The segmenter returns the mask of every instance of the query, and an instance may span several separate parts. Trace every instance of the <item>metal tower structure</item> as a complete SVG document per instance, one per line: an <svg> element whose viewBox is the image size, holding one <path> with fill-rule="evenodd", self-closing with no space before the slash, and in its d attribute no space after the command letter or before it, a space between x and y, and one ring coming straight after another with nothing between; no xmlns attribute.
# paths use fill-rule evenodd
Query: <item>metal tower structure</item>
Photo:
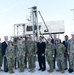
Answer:
<svg viewBox="0 0 74 75"><path fill-rule="evenodd" d="M31 10L30 20L29 20L31 25L32 26L28 28L30 28L30 32L32 32L31 36L32 34L33 36L33 40L36 41L34 40L38 41L39 39L39 35L42 35L43 36L43 34L41 34L40 30L41 26L39 25L38 24L38 12L39 12L39 14L45 26L47 31L48 31L51 38L52 38L51 34L42 16L40 12L41 11L38 11L37 12L37 7L35 6L30 8ZM14 24L14 37L18 36L16 37L21 36L23 36L27 33L25 32L29 32L26 30L28 26L27 24ZM26 25L27 25L27 26L26 27ZM32 27L32 28L31 29L31 27Z"/></svg>
<svg viewBox="0 0 74 75"><path fill-rule="evenodd" d="M38 14L37 7L35 6L31 8L32 13L31 17L32 21L31 19L32 24L33 34L33 39L38 41L39 35L39 31L38 20L38 16L37 12Z"/></svg>
<svg viewBox="0 0 74 75"><path fill-rule="evenodd" d="M14 36L24 36L25 32L25 24L14 24Z"/></svg>

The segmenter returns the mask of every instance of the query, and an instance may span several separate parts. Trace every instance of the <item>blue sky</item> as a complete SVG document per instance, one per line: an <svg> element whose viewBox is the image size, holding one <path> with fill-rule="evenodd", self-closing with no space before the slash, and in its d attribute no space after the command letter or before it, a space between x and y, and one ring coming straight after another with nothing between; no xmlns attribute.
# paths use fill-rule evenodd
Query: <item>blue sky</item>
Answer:
<svg viewBox="0 0 74 75"><path fill-rule="evenodd" d="M74 26L73 17L74 19L73 15L73 11L70 11L70 9L74 9L74 0L0 0L0 36L3 40L4 35L9 35L9 36L13 35L13 25L16 23L23 23L27 22L26 19L27 15L30 15L30 9L27 8L31 7L34 6L34 5L38 7L38 10L40 10L42 15L43 15L43 16L46 22L47 21L60 20L64 20L65 24L65 34L68 34L70 37L70 34L73 30L74 32ZM41 21L40 17L39 16L39 21Z"/></svg>

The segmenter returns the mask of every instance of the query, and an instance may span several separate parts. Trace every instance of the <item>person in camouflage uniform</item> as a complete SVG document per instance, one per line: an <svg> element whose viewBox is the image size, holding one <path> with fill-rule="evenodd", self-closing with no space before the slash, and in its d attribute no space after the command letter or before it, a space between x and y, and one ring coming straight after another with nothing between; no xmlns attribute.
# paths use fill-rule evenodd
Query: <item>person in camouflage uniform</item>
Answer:
<svg viewBox="0 0 74 75"><path fill-rule="evenodd" d="M62 43L65 47L66 48L65 51L64 56L65 66L65 70L69 69L68 68L67 60L68 62L69 60L69 58L67 50L68 46L68 35L65 35L64 39L65 37L65 39Z"/></svg>
<svg viewBox="0 0 74 75"><path fill-rule="evenodd" d="M6 56L8 64L8 67L9 73L14 73L13 69L14 67L15 57L15 53L14 46L12 46L12 42L10 40L8 43L8 47L6 49Z"/></svg>
<svg viewBox="0 0 74 75"><path fill-rule="evenodd" d="M25 52L25 46L22 41L22 38L19 38L17 46L17 50L16 54L17 52L16 56L18 60L19 64L19 67L20 71L18 72L24 72L24 64Z"/></svg>
<svg viewBox="0 0 74 75"><path fill-rule="evenodd" d="M35 62L36 58L37 46L35 41L33 41L31 36L30 35L29 40L27 44L27 54L28 58L29 70L30 68L29 72L34 72L35 70Z"/></svg>
<svg viewBox="0 0 74 75"><path fill-rule="evenodd" d="M25 54L24 65L26 69L27 67L27 51L26 46L28 42L28 35L24 35L26 36L24 38L26 39L22 42L25 44Z"/></svg>
<svg viewBox="0 0 74 75"><path fill-rule="evenodd" d="M17 49L17 45L18 41L17 42L18 38L16 36L13 41L13 45L15 50L15 55L18 53L16 53ZM15 70L17 68L16 65L17 63L18 65L18 69L19 67L19 62L17 61L17 57L15 56Z"/></svg>
<svg viewBox="0 0 74 75"><path fill-rule="evenodd" d="M52 43L51 44L51 39L50 38L46 41L48 41L46 45L46 53L45 51L46 55L48 64L50 66L50 70L47 71L49 72L53 72L54 68L54 61L53 63L54 57L54 47Z"/></svg>
<svg viewBox="0 0 74 75"><path fill-rule="evenodd" d="M1 66L2 68L2 57L1 46L1 37L0 39L0 71L2 71Z"/></svg>
<svg viewBox="0 0 74 75"><path fill-rule="evenodd" d="M68 48L67 52L68 50L69 60L69 71L68 69L69 73L72 73L74 70L74 32L72 32L72 37L68 42Z"/></svg>
<svg viewBox="0 0 74 75"><path fill-rule="evenodd" d="M65 47L62 43L61 45L61 40L59 39L57 40L56 51L56 56L57 62L58 70L55 71L59 72L64 73L65 66L64 61L64 57Z"/></svg>

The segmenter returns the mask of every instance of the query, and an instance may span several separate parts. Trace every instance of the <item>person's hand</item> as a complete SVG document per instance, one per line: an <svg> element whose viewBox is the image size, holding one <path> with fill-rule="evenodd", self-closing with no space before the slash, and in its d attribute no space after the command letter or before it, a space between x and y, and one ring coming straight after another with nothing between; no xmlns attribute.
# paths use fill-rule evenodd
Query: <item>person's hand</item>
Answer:
<svg viewBox="0 0 74 75"><path fill-rule="evenodd" d="M35 56L36 56L36 54L32 55Z"/></svg>
<svg viewBox="0 0 74 75"><path fill-rule="evenodd" d="M25 55L26 54L22 55L25 56Z"/></svg>
<svg viewBox="0 0 74 75"><path fill-rule="evenodd" d="M53 56L54 58L54 55Z"/></svg>
<svg viewBox="0 0 74 75"><path fill-rule="evenodd" d="M41 55L44 56L44 53Z"/></svg>
<svg viewBox="0 0 74 75"><path fill-rule="evenodd" d="M70 54L68 51L68 56Z"/></svg>

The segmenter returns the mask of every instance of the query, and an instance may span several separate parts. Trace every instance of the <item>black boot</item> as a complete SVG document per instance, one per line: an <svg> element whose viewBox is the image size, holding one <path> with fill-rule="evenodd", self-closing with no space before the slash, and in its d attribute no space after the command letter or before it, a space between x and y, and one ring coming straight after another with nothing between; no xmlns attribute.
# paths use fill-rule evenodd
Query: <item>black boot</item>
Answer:
<svg viewBox="0 0 74 75"><path fill-rule="evenodd" d="M69 68L68 71L70 73L74 72L73 71L73 69Z"/></svg>
<svg viewBox="0 0 74 75"><path fill-rule="evenodd" d="M43 68L42 67L42 71L45 71L47 69Z"/></svg>
<svg viewBox="0 0 74 75"><path fill-rule="evenodd" d="M67 70L67 68L63 69L66 70Z"/></svg>
<svg viewBox="0 0 74 75"><path fill-rule="evenodd" d="M39 68L38 71L42 70L42 68Z"/></svg>

